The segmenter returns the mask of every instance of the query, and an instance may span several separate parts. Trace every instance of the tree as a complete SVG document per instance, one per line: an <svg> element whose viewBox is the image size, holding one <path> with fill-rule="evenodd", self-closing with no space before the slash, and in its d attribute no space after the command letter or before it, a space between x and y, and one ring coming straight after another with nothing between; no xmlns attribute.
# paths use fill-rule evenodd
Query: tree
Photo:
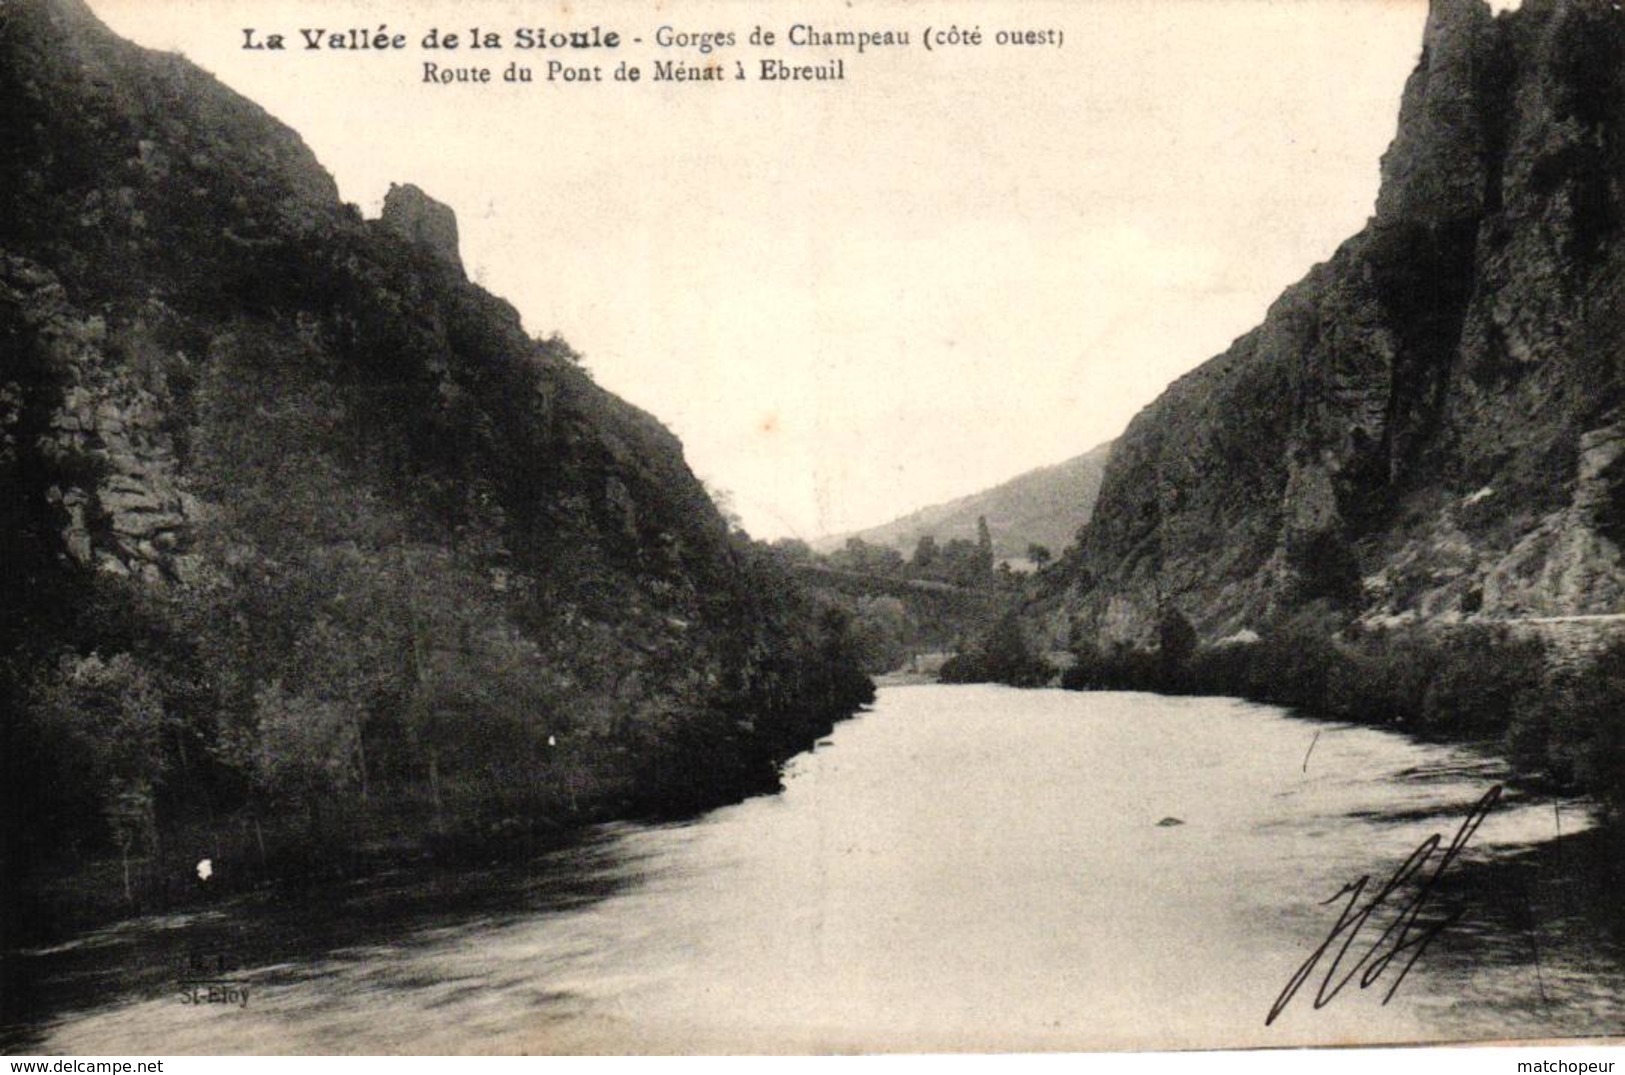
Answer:
<svg viewBox="0 0 1625 1075"><path fill-rule="evenodd" d="M899 577L906 573L906 561L899 550L890 546L869 546L869 570L871 574Z"/></svg>
<svg viewBox="0 0 1625 1075"><path fill-rule="evenodd" d="M772 552L787 564L808 564L813 562L815 555L809 544L804 540L797 538L780 538L771 545Z"/></svg>
<svg viewBox="0 0 1625 1075"><path fill-rule="evenodd" d="M1051 550L1046 546L1038 543L1030 543L1027 547L1027 558L1035 564L1040 569L1052 561L1053 557Z"/></svg>
<svg viewBox="0 0 1625 1075"><path fill-rule="evenodd" d="M954 538L941 547L937 561L939 565L938 576L955 584L969 588L981 588L991 579L991 562L984 562L982 555L976 544L964 538Z"/></svg>
<svg viewBox="0 0 1625 1075"><path fill-rule="evenodd" d="M990 577L993 573L994 561L994 550L989 528L985 516L978 516L977 525L976 563L979 574L984 578Z"/></svg>
<svg viewBox="0 0 1625 1075"><path fill-rule="evenodd" d="M935 566L939 558L939 550L935 537L930 534L924 534L918 540L911 561L911 567L917 572L927 572Z"/></svg>
<svg viewBox="0 0 1625 1075"><path fill-rule="evenodd" d="M1197 635L1189 620L1176 609L1169 607L1158 622L1159 659L1166 686L1172 687L1174 680L1182 673L1195 651L1197 643Z"/></svg>
<svg viewBox="0 0 1625 1075"><path fill-rule="evenodd" d="M854 536L847 539L845 546L830 557L831 565L840 569L860 573L868 573L872 571L882 550L866 542L862 538Z"/></svg>
<svg viewBox="0 0 1625 1075"><path fill-rule="evenodd" d="M908 656L907 639L911 627L905 604L895 596L858 597L850 626L855 648L864 671L872 674L883 673L901 666Z"/></svg>
<svg viewBox="0 0 1625 1075"><path fill-rule="evenodd" d="M137 849L154 850L157 844L156 790L163 780L162 732L165 718L161 696L145 668L129 654L119 654L107 660L92 652L89 656L64 659L53 678L42 688L39 709L53 739L71 745L80 760L80 772L106 826L107 834L120 850L126 900L133 900L131 881L131 853Z"/></svg>
<svg viewBox="0 0 1625 1075"><path fill-rule="evenodd" d="M701 484L716 510L731 531L742 529L742 518L736 509L734 495L730 490L703 480Z"/></svg>
<svg viewBox="0 0 1625 1075"><path fill-rule="evenodd" d="M353 784L356 772L353 767L358 745L357 721L338 703L309 695L288 692L280 681L273 681L256 692L257 743L251 759L254 782L273 797L305 806L313 821L319 816L322 799Z"/></svg>
<svg viewBox="0 0 1625 1075"><path fill-rule="evenodd" d="M944 664L939 678L945 683L993 682L1019 687L1039 687L1048 683L1055 670L1037 651L1021 622L1019 613L1013 610L1005 613L979 642L968 651L957 654Z"/></svg>

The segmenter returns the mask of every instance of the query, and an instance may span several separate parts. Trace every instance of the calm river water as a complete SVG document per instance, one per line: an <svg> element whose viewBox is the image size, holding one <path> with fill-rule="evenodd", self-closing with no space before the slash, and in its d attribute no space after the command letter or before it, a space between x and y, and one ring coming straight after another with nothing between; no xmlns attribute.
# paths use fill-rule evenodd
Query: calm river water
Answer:
<svg viewBox="0 0 1625 1075"><path fill-rule="evenodd" d="M785 790L678 825L604 827L580 846L527 864L452 877L396 874L301 901L239 899L198 914L144 919L8 959L12 1047L55 1054L277 1052L1016 1050L1278 1045L1620 1033L1625 1027L1625 960L1616 869L1580 803L1507 797L1494 807L1424 913L1429 920L1459 907L1464 916L1428 946L1389 1004L1380 1003L1403 958L1368 990L1352 985L1319 1011L1312 1006L1317 977L1270 1027L1264 1018L1289 978L1337 923L1339 888L1370 872L1378 885L1431 833L1448 841L1502 772L1472 749L1423 744L1380 730L1306 721L1241 701L969 687L885 687L876 705L787 766ZM201 963L247 993L246 1003L186 1004L175 976ZM1397 895L1352 951L1368 949L1403 901Z"/></svg>

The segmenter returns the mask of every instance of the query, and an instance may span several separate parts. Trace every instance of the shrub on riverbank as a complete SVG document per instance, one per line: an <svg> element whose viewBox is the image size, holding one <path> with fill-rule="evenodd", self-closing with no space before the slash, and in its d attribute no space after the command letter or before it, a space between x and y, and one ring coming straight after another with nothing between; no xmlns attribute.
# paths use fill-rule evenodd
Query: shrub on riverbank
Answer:
<svg viewBox="0 0 1625 1075"><path fill-rule="evenodd" d="M1593 660L1560 674L1552 675L1546 645L1537 638L1516 635L1500 625L1459 625L1444 629L1350 630L1335 638L1315 616L1301 615L1274 626L1256 641L1223 643L1198 648L1182 663L1143 649L1079 646L1076 664L1062 677L1062 686L1073 690L1144 690L1172 694L1227 695L1300 709L1310 714L1361 723L1395 726L1432 739L1499 741L1515 771L1527 779L1593 794L1616 810L1625 808L1625 644L1612 644Z"/></svg>
<svg viewBox="0 0 1625 1075"><path fill-rule="evenodd" d="M1625 642L1615 642L1582 667L1553 676L1546 692L1519 708L1507 732L1508 752L1520 770L1536 773L1558 786L1581 788L1599 796L1616 815L1625 810Z"/></svg>
<svg viewBox="0 0 1625 1075"><path fill-rule="evenodd" d="M1001 617L990 631L973 646L954 655L943 665L939 677L941 683L997 683L1019 687L1045 686L1054 678L1055 670L1038 652L1025 630L1017 613L1013 611Z"/></svg>

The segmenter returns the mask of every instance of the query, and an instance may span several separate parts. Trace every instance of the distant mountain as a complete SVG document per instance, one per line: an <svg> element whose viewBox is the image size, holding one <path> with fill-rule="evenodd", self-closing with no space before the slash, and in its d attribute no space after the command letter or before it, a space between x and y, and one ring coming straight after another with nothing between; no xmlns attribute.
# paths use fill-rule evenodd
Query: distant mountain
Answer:
<svg viewBox="0 0 1625 1075"><path fill-rule="evenodd" d="M1075 541L1078 531L1090 518L1113 444L1108 442L1065 462L1030 471L995 487L947 502L923 508L886 524L860 531L825 538L813 544L822 552L839 548L852 536L869 543L894 547L910 555L921 537L930 534L940 545L956 538L976 541L978 517L987 518L997 560L1025 559L1029 544L1042 544L1056 554Z"/></svg>

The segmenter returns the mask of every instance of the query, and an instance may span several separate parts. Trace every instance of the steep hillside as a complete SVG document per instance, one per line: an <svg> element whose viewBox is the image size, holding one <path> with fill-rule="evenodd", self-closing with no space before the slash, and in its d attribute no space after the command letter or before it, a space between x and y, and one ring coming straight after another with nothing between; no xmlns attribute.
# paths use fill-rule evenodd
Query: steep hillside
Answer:
<svg viewBox="0 0 1625 1075"><path fill-rule="evenodd" d="M977 519L986 518L993 542L995 557L1000 560L1025 559L1030 544L1042 545L1057 554L1076 539L1079 529L1089 520L1112 446L1109 441L1074 459L1028 472L990 489L919 510L880 526L821 540L814 545L823 552L839 548L852 536L872 544L896 548L906 556L912 554L920 538L929 535L942 545L956 538L974 542L978 536Z"/></svg>
<svg viewBox="0 0 1625 1075"><path fill-rule="evenodd" d="M16 0L0 16L0 449L0 706L7 879L65 850L121 854L127 898L142 899L140 864L220 846L252 818L260 868L278 826L342 838L409 839L427 830L522 833L578 817L709 805L774 784L773 766L863 700L868 685L844 652L842 628L756 548L732 535L683 461L681 446L656 420L594 386L564 343L528 339L514 310L464 278L452 212L409 185L392 189L380 221L363 221L294 133L181 58L144 51L113 37L78 0Z"/></svg>
<svg viewBox="0 0 1625 1075"><path fill-rule="evenodd" d="M1135 419L1114 450L1091 523L1065 563L1066 594L1051 606L1051 628L1107 643L1153 644L1160 613L1177 609L1208 640L1264 625L1310 606L1331 623L1460 620L1620 612L1625 590L1619 543L1625 531L1625 89L1625 13L1601 0L1527 0L1519 10L1495 16L1481 0L1431 0L1421 60L1406 85L1397 134L1382 162L1381 193L1368 226L1279 298L1258 328L1170 388Z"/></svg>

